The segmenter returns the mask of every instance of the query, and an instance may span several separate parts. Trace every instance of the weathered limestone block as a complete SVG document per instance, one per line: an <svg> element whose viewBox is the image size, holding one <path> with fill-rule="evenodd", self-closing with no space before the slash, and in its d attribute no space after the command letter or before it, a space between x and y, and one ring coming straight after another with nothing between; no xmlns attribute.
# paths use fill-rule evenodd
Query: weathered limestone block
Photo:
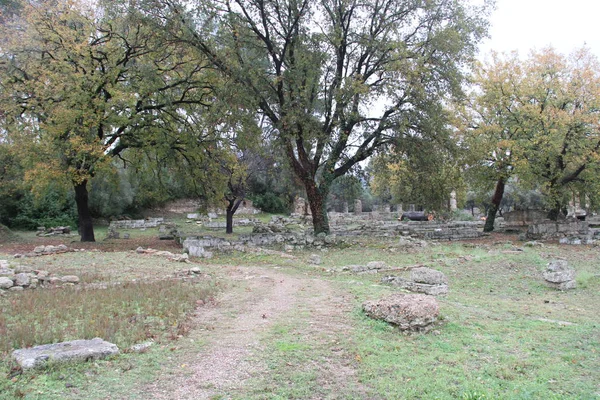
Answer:
<svg viewBox="0 0 600 400"><path fill-rule="evenodd" d="M424 267L416 268L411 270L411 280L417 283L420 283L432 285L440 285L448 283L447 277L441 272L430 268Z"/></svg>
<svg viewBox="0 0 600 400"><path fill-rule="evenodd" d="M436 320L439 314L439 307L435 297L419 294L394 294L385 298L374 301L368 301L363 304L363 309L367 315L373 318L383 320L398 326L400 330L423 331L427 331Z"/></svg>
<svg viewBox="0 0 600 400"><path fill-rule="evenodd" d="M13 280L7 277L0 277L0 289L8 289L14 286L14 284Z"/></svg>
<svg viewBox="0 0 600 400"><path fill-rule="evenodd" d="M401 277L393 276L382 277L382 283L389 284L393 285L412 292L421 293L433 296L444 295L448 293L448 284L430 284L420 283L405 279Z"/></svg>
<svg viewBox="0 0 600 400"><path fill-rule="evenodd" d="M99 338L89 340L74 340L74 341L43 345L30 348L15 350L12 355L19 365L24 369L30 369L44 366L49 362L55 363L76 362L105 358L119 353L119 349L116 345L105 341Z"/></svg>
<svg viewBox="0 0 600 400"><path fill-rule="evenodd" d="M567 261L563 260L552 260L543 274L544 279L546 280L549 286L561 290L568 290L576 287L575 274L575 270L569 267Z"/></svg>
<svg viewBox="0 0 600 400"><path fill-rule="evenodd" d="M309 264L318 265L322 264L322 260L320 256L316 254L311 254L309 258Z"/></svg>
<svg viewBox="0 0 600 400"><path fill-rule="evenodd" d="M29 274L25 273L19 273L15 275L15 286L28 286L30 283L30 278Z"/></svg>
<svg viewBox="0 0 600 400"><path fill-rule="evenodd" d="M362 214L363 210L362 205L362 201L358 199L357 198L354 202L354 214Z"/></svg>
<svg viewBox="0 0 600 400"><path fill-rule="evenodd" d="M74 275L66 275L68 276L64 276L61 278L63 282L68 283L78 284L80 281L79 277Z"/></svg>

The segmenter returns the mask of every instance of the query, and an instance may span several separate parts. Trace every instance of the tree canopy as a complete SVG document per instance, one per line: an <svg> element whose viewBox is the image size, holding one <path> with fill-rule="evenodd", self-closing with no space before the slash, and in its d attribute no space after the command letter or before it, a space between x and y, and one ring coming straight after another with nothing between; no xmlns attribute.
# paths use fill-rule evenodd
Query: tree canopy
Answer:
<svg viewBox="0 0 600 400"><path fill-rule="evenodd" d="M598 160L600 148L600 137L598 133L600 90L600 63L586 48L577 51L567 57L550 48L531 53L524 62L515 54L502 56L494 55L491 61L476 68L469 105L459 113L462 118L458 124L459 141L467 149L470 178L478 185L487 187L492 182L497 183L488 214L486 230L492 230L495 214L502 198L505 186L511 176L517 177L521 186L540 189L544 195L551 219L555 219L561 214L573 192L583 195L596 197L598 183Z"/></svg>
<svg viewBox="0 0 600 400"><path fill-rule="evenodd" d="M177 149L179 145L177 133L183 128L167 124L176 119L180 124L190 113L186 108L207 105L211 88L205 73L206 64L179 45L167 43L135 9L126 5L106 2L92 6L82 2L45 2L23 1L17 16L1 26L0 95L1 121L6 140L25 145L28 151L23 153L31 181L41 183L62 179L74 186L79 217L79 227L82 241L94 241L93 227L88 205L88 182L103 168L111 168L111 157L121 157L127 148L154 147L159 141Z"/></svg>
<svg viewBox="0 0 600 400"><path fill-rule="evenodd" d="M415 135L435 135L431 121L439 114L445 99L459 92L466 64L471 61L478 42L486 32L485 8L473 8L465 1L428 0L416 1L380 0L365 2L341 0L307 0L283 2L272 0L201 1L192 12L188 3L174 0L155 0L155 14L164 21L163 27L180 40L195 47L224 75L236 82L236 92L276 136L278 144L285 150L289 164L305 188L310 205L315 233L329 231L325 202L333 181L385 145L396 143L399 137Z"/></svg>

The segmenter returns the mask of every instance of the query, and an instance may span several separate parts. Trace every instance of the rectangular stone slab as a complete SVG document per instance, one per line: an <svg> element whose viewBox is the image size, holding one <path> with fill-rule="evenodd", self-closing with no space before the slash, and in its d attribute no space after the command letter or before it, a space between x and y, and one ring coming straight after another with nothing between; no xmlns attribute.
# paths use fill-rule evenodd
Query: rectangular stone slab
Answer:
<svg viewBox="0 0 600 400"><path fill-rule="evenodd" d="M103 358L120 353L118 347L114 344L105 341L99 338L95 338L90 340L77 340L66 342L36 346L31 348L21 349L13 351L12 356L23 369L43 367L49 362L54 363L79 362Z"/></svg>

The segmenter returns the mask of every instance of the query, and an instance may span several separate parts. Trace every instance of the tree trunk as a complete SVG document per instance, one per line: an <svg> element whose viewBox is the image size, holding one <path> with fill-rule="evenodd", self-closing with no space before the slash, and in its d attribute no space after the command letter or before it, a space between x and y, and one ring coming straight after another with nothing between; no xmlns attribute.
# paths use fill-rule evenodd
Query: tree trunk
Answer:
<svg viewBox="0 0 600 400"><path fill-rule="evenodd" d="M78 216L78 230L81 238L81 242L95 242L93 223L89 207L87 185L87 180L82 181L84 182L74 184L75 194L75 198L77 206Z"/></svg>
<svg viewBox="0 0 600 400"><path fill-rule="evenodd" d="M244 199L234 199L236 198L228 200L228 204L226 210L226 234L232 234L233 232L233 217L239 206L243 200Z"/></svg>
<svg viewBox="0 0 600 400"><path fill-rule="evenodd" d="M488 210L486 221L484 228L484 232L490 232L494 230L494 224L497 212L500 207L500 204L502 200L505 188L505 182L504 178L499 178L497 182L494 194L491 201L492 204Z"/></svg>
<svg viewBox="0 0 600 400"><path fill-rule="evenodd" d="M305 186L308 200L312 215L314 234L317 235L320 233L330 234L330 230L326 205L326 199L328 194L329 188L328 186L317 187L315 183L311 181L305 182Z"/></svg>
<svg viewBox="0 0 600 400"><path fill-rule="evenodd" d="M550 220L554 221L558 221L559 219L563 219L567 216L568 212L563 205L559 202L555 202L553 206L549 211L547 216Z"/></svg>

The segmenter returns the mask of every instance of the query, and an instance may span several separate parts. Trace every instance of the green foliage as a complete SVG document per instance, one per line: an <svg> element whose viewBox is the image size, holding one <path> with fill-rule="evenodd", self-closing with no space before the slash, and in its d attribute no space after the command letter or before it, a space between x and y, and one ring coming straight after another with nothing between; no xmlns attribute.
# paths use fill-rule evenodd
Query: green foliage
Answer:
<svg viewBox="0 0 600 400"><path fill-rule="evenodd" d="M380 153L372 159L369 170L371 175L370 186L372 191L381 201L408 204L416 204L428 210L447 210L449 206L450 193L455 190L462 198L465 185L462 179L462 175L455 155L456 151L453 144L448 141L443 141L420 139L409 140L401 147L394 147L391 152ZM441 129L438 133L441 139L444 133Z"/></svg>
<svg viewBox="0 0 600 400"><path fill-rule="evenodd" d="M328 200L328 206L334 210L341 211L342 205L345 201L349 206L356 199L360 199L364 194L365 190L360 179L353 175L348 174L337 179L332 183Z"/></svg>
<svg viewBox="0 0 600 400"><path fill-rule="evenodd" d="M0 223L9 224L10 219L17 215L20 202L24 195L25 189L23 183L23 172L17 155L14 150L13 146L0 142Z"/></svg>
<svg viewBox="0 0 600 400"><path fill-rule="evenodd" d="M326 199L332 183L384 146L397 143L399 138L426 135L435 136L437 128L443 125L442 104L459 93L465 65L475 53L476 45L485 34L487 6L473 7L465 1L428 1L402 2L387 0L381 2L329 1L280 2L272 0L258 2L241 0L233 7L224 7L221 1L202 1L194 11L186 2L156 0L160 7L156 11L171 23L165 27L177 37L192 45L209 59L213 67L231 82L237 96L245 102L248 109L283 149L290 166L305 188L309 202L321 211L312 216L316 233L329 231L326 213ZM195 16L211 15L204 19ZM315 26L315 15L319 20Z"/></svg>
<svg viewBox="0 0 600 400"><path fill-rule="evenodd" d="M264 192L266 193L252 195L251 198L254 206L264 212L277 214L281 214L289 212L289 206L283 198L276 194L272 192Z"/></svg>
<svg viewBox="0 0 600 400"><path fill-rule="evenodd" d="M461 144L465 147L467 156L465 163L469 165L468 176L473 187L484 187L488 190L501 179L506 183L511 176L518 176L521 189L538 190L544 195L545 206L556 217L565 206L574 193L596 199L600 185L598 168L600 156L600 137L594 127L598 122L598 105L600 101L600 64L595 56L585 47L568 56L561 55L551 48L533 52L526 60L522 60L515 54L501 56L494 54L491 62L479 66L474 75L475 88L471 94L468 108L459 110L458 129Z"/></svg>
<svg viewBox="0 0 600 400"><path fill-rule="evenodd" d="M66 192L60 187L49 186L45 192L37 196L27 193L20 199L17 212L14 217L9 219L9 227L34 230L40 226L50 227L63 226L69 226L73 228L77 226L77 215L73 191Z"/></svg>

